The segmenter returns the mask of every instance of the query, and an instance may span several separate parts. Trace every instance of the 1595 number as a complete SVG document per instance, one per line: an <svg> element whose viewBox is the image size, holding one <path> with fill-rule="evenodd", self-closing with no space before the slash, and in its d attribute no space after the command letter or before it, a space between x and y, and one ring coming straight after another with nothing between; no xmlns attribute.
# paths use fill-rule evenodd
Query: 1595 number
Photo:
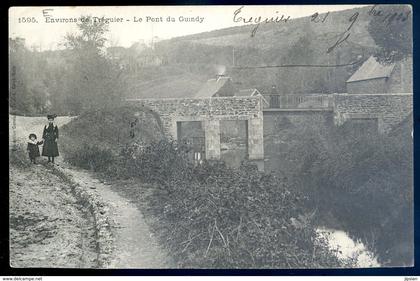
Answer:
<svg viewBox="0 0 420 281"><path fill-rule="evenodd" d="M38 22L35 17L20 17L19 19L18 17L18 22L21 23L38 23Z"/></svg>

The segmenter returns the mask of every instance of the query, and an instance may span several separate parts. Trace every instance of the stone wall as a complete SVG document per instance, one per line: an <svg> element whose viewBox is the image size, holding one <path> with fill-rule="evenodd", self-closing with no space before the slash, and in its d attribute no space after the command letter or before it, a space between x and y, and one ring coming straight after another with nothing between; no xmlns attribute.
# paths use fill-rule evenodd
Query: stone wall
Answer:
<svg viewBox="0 0 420 281"><path fill-rule="evenodd" d="M387 132L399 123L412 112L413 108L412 102L414 96L410 93L406 94L406 93L399 94L395 93L396 94L334 94L334 122L337 126L343 124L346 120L354 118L361 119L365 118L369 119L374 118L378 118L378 129L382 134Z"/></svg>
<svg viewBox="0 0 420 281"><path fill-rule="evenodd" d="M351 119L377 121L378 129L381 133L387 132L399 123L412 112L412 94L383 94L366 93L362 94L333 94L332 107L319 109L300 108L292 109L274 109L263 110L261 97L227 97L192 99L162 99L128 100L131 105L145 106L159 114L166 134L177 140L180 122L200 121L204 130L206 158L210 160L218 160L222 158L221 145L221 123L225 120L246 120L246 140L247 158L256 162L260 169L264 169L264 157L267 164L267 170L282 170L286 171L291 167L297 167L295 162L304 163L299 157L306 157L309 152L296 151L292 149L302 147L296 144L303 141L304 137L319 134L322 140L335 125L339 126ZM312 146L309 142L308 147Z"/></svg>
<svg viewBox="0 0 420 281"><path fill-rule="evenodd" d="M317 147L322 146L328 147L331 134L335 132L334 127L344 125L346 121L353 120L360 123L362 127L371 128L375 123L380 133L385 133L397 125L412 112L412 94L334 94L333 99L333 107L329 110L304 109L284 110L264 110L264 137L265 171L278 173L286 177L297 175L308 168L304 166L310 164L312 155L318 154Z"/></svg>
<svg viewBox="0 0 420 281"><path fill-rule="evenodd" d="M220 127L220 121L227 120L246 120L248 125L247 132L248 130L248 158L256 163L262 171L263 167L264 152L263 147L263 114L262 99L259 95L254 97L227 97L205 98L164 99L132 99L126 101L132 105L145 106L159 114L163 124L163 129L167 136L178 139L178 122L201 121L205 132L205 136L206 156L208 160L220 160L221 156Z"/></svg>
<svg viewBox="0 0 420 281"><path fill-rule="evenodd" d="M165 132L176 139L176 121L203 121L212 119L221 120L248 120L252 118L262 118L262 108L261 97L218 97L216 98L194 98L172 99L130 99L126 101L132 105L137 103L140 106L146 106L159 114L163 122Z"/></svg>

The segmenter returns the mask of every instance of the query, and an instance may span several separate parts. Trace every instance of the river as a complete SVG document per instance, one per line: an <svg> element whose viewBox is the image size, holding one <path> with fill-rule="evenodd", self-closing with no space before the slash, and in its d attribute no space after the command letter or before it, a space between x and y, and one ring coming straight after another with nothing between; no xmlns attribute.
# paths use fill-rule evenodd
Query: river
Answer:
<svg viewBox="0 0 420 281"><path fill-rule="evenodd" d="M341 230L331 229L319 227L317 230L321 235L327 239L330 249L339 249L338 256L339 258L344 259L353 257L357 257L356 267L360 268L379 267L381 266L374 254L366 248L362 242L351 239L347 233Z"/></svg>

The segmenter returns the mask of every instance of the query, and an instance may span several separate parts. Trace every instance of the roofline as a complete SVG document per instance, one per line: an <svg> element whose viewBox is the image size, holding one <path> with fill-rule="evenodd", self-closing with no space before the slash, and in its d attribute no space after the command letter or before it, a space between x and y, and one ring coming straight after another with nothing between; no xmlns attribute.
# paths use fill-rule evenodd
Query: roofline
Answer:
<svg viewBox="0 0 420 281"><path fill-rule="evenodd" d="M133 101L131 102L138 101L151 101L178 100L185 100L210 99L233 99L231 98L238 99L256 99L260 97L252 96L225 96L221 97L190 97L170 98L127 98L122 101Z"/></svg>
<svg viewBox="0 0 420 281"><path fill-rule="evenodd" d="M361 79L349 81L350 79L345 82L347 83L357 82L364 81L379 79L388 78L391 76L380 76L382 77L377 77L365 79Z"/></svg>
<svg viewBox="0 0 420 281"><path fill-rule="evenodd" d="M269 103L265 97L257 90L258 92L259 93L255 95L251 95L251 97L257 97L257 96L262 98L263 101L268 105L269 105Z"/></svg>
<svg viewBox="0 0 420 281"><path fill-rule="evenodd" d="M256 88L248 88L246 89L241 89L238 91L244 91L255 90L259 90Z"/></svg>

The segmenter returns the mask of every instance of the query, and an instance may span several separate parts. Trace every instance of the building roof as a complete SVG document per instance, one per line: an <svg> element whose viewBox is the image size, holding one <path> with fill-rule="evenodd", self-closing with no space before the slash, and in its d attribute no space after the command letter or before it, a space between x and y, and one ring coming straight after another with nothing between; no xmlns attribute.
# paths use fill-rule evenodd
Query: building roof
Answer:
<svg viewBox="0 0 420 281"><path fill-rule="evenodd" d="M390 77L392 71L395 65L396 64L385 65L381 64L372 56L371 55L361 66L346 82L352 82L381 78L386 78Z"/></svg>
<svg viewBox="0 0 420 281"><path fill-rule="evenodd" d="M209 79L206 83L199 91L195 96L195 97L200 98L212 97L213 96L230 80L230 77L219 77L216 79Z"/></svg>
<svg viewBox="0 0 420 281"><path fill-rule="evenodd" d="M245 89L239 90L236 94L235 92L235 96L239 96L246 97L256 96L260 95L261 96L264 103L269 104L265 97L256 89L254 88L252 89Z"/></svg>
<svg viewBox="0 0 420 281"><path fill-rule="evenodd" d="M256 89L255 88L253 89L248 89L238 90L240 91L236 93L235 96L251 96L256 95L261 93Z"/></svg>

